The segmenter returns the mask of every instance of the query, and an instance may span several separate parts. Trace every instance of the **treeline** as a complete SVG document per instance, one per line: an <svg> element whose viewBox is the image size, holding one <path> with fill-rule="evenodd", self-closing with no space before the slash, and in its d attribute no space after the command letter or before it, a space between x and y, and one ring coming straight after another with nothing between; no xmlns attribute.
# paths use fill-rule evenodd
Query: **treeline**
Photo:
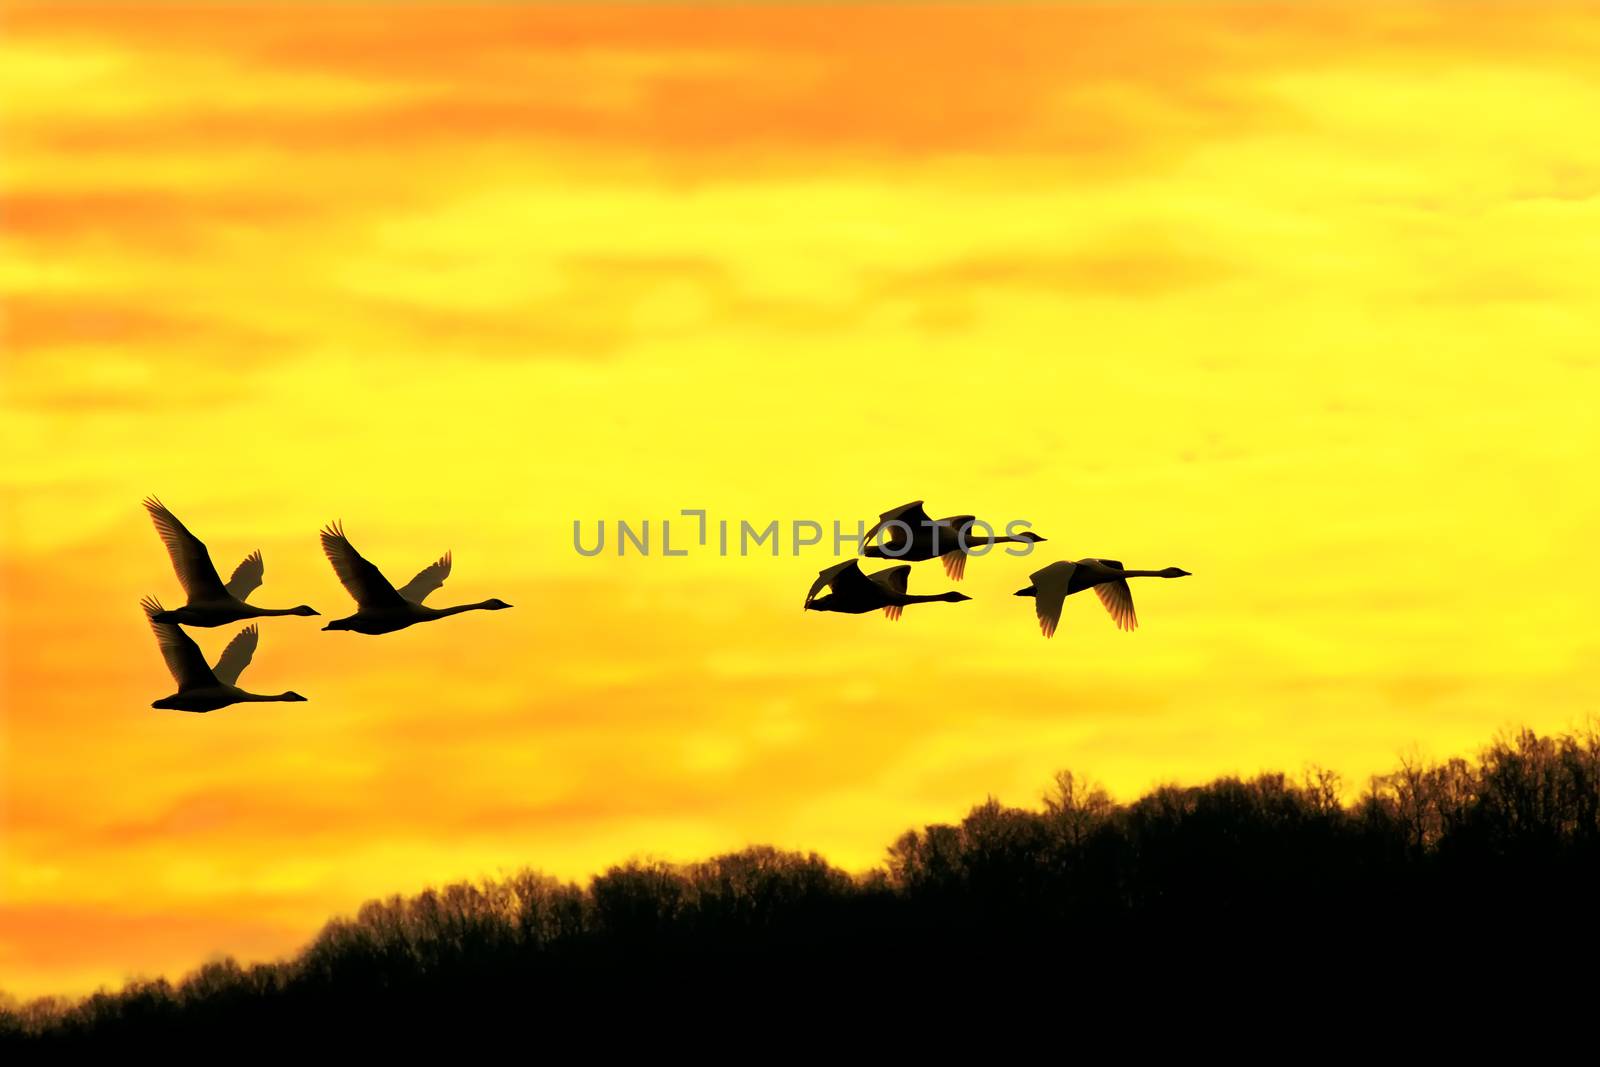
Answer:
<svg viewBox="0 0 1600 1067"><path fill-rule="evenodd" d="M1039 811L981 803L960 822L906 833L890 847L883 868L852 876L819 857L759 847L685 866L636 862L612 868L582 888L533 873L367 903L354 918L335 919L292 961L264 964L210 963L175 984L160 978L73 1002L49 999L0 1008L0 1037L72 1044L141 1037L203 1041L341 1027L488 1026L537 1015L551 1028L665 1005L759 1003L779 1014L819 993L981 981L1042 964L1045 986L1062 991L1106 982L1113 973L1170 973L1174 966L1203 959L1208 974L1278 971L1293 959L1313 959L1324 974L1369 975L1418 959L1437 981L1450 977L1442 960L1493 951L1540 960L1594 958L1596 890L1600 890L1600 732L1551 737L1523 732L1490 745L1477 761L1407 762L1347 804L1329 772L1223 779L1195 787L1164 786L1126 805L1068 773L1059 774Z"/></svg>

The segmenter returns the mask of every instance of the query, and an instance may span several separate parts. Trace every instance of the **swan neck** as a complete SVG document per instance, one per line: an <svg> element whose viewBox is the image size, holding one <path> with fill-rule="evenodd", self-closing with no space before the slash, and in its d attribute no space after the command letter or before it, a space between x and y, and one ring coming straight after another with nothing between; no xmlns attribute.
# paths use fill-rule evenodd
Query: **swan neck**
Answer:
<svg viewBox="0 0 1600 1067"><path fill-rule="evenodd" d="M489 601L459 605L438 609L437 614L440 616L447 616L473 610L487 610L489 607Z"/></svg>

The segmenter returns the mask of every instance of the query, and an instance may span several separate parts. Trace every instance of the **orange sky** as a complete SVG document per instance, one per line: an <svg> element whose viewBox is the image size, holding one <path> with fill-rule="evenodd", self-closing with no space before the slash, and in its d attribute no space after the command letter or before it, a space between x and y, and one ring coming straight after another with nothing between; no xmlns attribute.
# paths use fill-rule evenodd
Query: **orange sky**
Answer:
<svg viewBox="0 0 1600 1067"><path fill-rule="evenodd" d="M1128 797L1155 782L1323 763L1358 785L1404 752L1455 755L1512 723L1561 730L1596 712L1596 355L1600 14L1545 5L1350 5L943 7L297 7L5 6L0 43L5 317L0 618L4 716L0 987L23 996L184 969L217 952L271 958L368 897L531 865L576 878L634 854L684 860L762 840L865 868L908 825L957 817L985 795L1031 805L1054 770L1071 766ZM456 564L441 603L502 597L517 605L375 639L269 619L245 686L311 699L193 716L149 709L172 686L136 602L179 590L139 499L154 491L210 546L224 574L254 547L268 562L257 603L349 611L315 535L332 518L397 582L449 548ZM1034 558L973 560L962 605L910 609L902 623L802 613L803 590L832 556L581 558L570 545L573 519L659 520L701 506L715 519L854 521L920 496L934 512L1026 519L1051 539ZM1089 554L1194 571L1193 579L1137 585L1141 631L1118 633L1093 598L1074 597L1051 643L1011 592L1043 561ZM233 629L194 632L214 657ZM924 563L912 591L950 587Z"/></svg>

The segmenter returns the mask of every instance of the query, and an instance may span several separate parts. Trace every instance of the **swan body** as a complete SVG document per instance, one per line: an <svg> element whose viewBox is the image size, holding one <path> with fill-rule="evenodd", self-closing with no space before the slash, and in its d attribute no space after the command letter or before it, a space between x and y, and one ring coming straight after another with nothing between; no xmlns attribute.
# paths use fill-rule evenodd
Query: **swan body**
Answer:
<svg viewBox="0 0 1600 1067"><path fill-rule="evenodd" d="M971 532L976 517L968 514L932 520L923 508L923 501L915 501L883 513L863 537L862 555L871 558L886 558L910 562L940 558L948 577L956 582L962 579L968 554L967 547L973 544L1010 543L1034 544L1045 541L1043 537L1028 531L1012 536L978 537ZM881 530L885 531L881 543L876 545L867 543Z"/></svg>
<svg viewBox="0 0 1600 1067"><path fill-rule="evenodd" d="M228 582L223 583L210 558L206 546L185 527L158 499L151 497L143 502L165 546L187 598L185 606L172 610L163 610L158 622L201 627L214 627L247 619L287 615L314 616L320 614L306 605L283 609L262 608L245 602L249 594L262 583L265 563L259 550L246 557L235 569Z"/></svg>
<svg viewBox="0 0 1600 1067"><path fill-rule="evenodd" d="M339 524L333 524L321 531L322 547L341 583L357 603L357 613L328 623L323 630L346 630L369 635L390 633L418 623L431 621L472 610L500 610L512 606L496 598L445 608L432 608L421 602L432 592L441 586L452 570L452 557L449 552L421 571L406 585L397 590L376 567L360 555L349 542Z"/></svg>
<svg viewBox="0 0 1600 1067"><path fill-rule="evenodd" d="M1043 636L1050 638L1057 628L1065 597L1092 587L1119 629L1131 632L1137 628L1137 619L1127 579L1131 577L1152 577L1173 578L1189 576L1190 572L1172 566L1161 570L1126 570L1120 561L1096 558L1086 558L1075 562L1059 561L1031 574L1032 584L1013 595L1036 598L1036 612Z"/></svg>
<svg viewBox="0 0 1600 1067"><path fill-rule="evenodd" d="M932 595L912 595L907 593L910 565L903 565L866 575L854 558L821 571L808 592L804 605L805 610L854 614L861 614L880 609L892 620L899 620L905 605L938 602L959 602L972 599L958 591ZM829 593L817 596L824 586L828 587Z"/></svg>
<svg viewBox="0 0 1600 1067"><path fill-rule="evenodd" d="M201 713L213 711L239 702L299 702L308 699L292 691L271 695L248 693L235 684L242 671L250 663L259 640L258 628L253 624L244 628L228 644L214 666L208 666L197 645L176 623L161 620L167 614L153 597L145 597L142 604L166 663L178 686L177 693L152 702L152 708Z"/></svg>

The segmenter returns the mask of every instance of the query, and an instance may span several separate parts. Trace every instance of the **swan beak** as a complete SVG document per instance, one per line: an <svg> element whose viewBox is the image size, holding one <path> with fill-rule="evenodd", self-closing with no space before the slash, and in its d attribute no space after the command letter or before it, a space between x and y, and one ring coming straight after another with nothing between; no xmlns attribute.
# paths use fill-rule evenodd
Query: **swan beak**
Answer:
<svg viewBox="0 0 1600 1067"><path fill-rule="evenodd" d="M1015 592L1013 595L1020 597L1029 596L1033 595L1033 589L1022 589Z"/></svg>

